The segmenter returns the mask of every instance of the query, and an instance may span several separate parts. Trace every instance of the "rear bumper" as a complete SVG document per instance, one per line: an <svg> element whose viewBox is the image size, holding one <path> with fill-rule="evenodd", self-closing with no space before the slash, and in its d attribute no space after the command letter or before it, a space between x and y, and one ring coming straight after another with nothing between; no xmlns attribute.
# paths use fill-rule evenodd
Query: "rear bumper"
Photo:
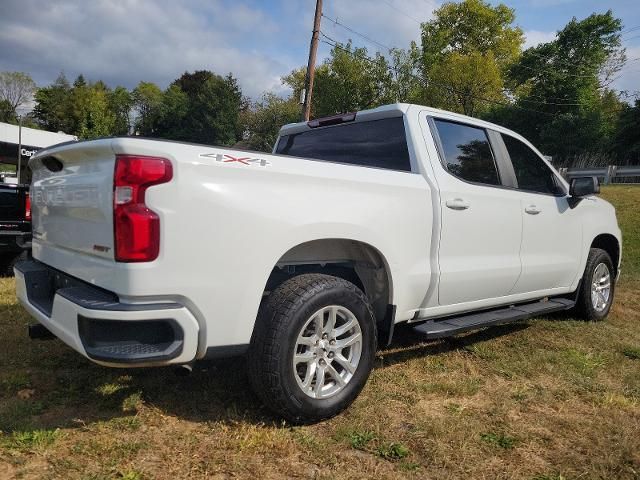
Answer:
<svg viewBox="0 0 640 480"><path fill-rule="evenodd" d="M19 252L31 249L32 245L32 237L31 232L13 231L0 231L0 253L9 252Z"/></svg>
<svg viewBox="0 0 640 480"><path fill-rule="evenodd" d="M15 269L16 289L17 297L30 314L62 341L92 361L107 366L128 367L156 366L188 363L194 360L197 352L199 328L196 320L186 307L175 302L155 303L120 303L116 296L51 268L37 261L26 261L18 264Z"/></svg>

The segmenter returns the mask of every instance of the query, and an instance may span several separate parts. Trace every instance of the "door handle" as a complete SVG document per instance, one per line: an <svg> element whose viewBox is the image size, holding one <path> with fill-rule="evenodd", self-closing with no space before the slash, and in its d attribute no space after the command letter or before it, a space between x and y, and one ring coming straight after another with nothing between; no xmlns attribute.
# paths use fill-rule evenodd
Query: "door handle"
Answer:
<svg viewBox="0 0 640 480"><path fill-rule="evenodd" d="M532 215L536 215L540 213L542 211L535 205L530 205L526 207L525 208L525 212Z"/></svg>
<svg viewBox="0 0 640 480"><path fill-rule="evenodd" d="M450 199L445 202L446 206L454 210L464 210L469 208L470 207L470 203L461 198L453 198L455 199Z"/></svg>

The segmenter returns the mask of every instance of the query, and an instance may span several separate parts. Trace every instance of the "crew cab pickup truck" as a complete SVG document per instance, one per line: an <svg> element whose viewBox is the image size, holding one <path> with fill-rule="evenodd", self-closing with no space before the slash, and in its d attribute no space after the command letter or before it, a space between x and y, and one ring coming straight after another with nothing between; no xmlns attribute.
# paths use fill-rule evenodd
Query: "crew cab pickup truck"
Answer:
<svg viewBox="0 0 640 480"><path fill-rule="evenodd" d="M30 208L29 185L2 182L0 186L0 276L13 276L14 266L17 262L28 258L31 246L31 213Z"/></svg>
<svg viewBox="0 0 640 480"><path fill-rule="evenodd" d="M37 322L84 356L103 366L124 367L188 365L199 359L246 354L250 383L268 407L292 422L312 422L333 416L349 405L363 388L372 368L376 348L389 344L396 323L414 323L417 338L438 338L491 325L569 309L588 321L605 318L611 306L621 257L621 234L612 205L597 197L598 181L588 176L567 184L527 140L500 126L448 112L416 105L398 104L282 127L272 154L136 138L114 138L60 145L40 151L29 161L32 172L33 260L16 265L17 296Z"/></svg>

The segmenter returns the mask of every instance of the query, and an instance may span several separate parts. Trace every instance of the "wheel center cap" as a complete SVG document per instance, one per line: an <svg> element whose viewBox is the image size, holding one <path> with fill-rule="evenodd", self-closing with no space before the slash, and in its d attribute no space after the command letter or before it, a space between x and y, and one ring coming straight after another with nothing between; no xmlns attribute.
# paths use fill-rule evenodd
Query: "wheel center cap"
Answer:
<svg viewBox="0 0 640 480"><path fill-rule="evenodd" d="M321 350L326 351L329 347L329 342L326 340L320 340L318 344L318 349Z"/></svg>

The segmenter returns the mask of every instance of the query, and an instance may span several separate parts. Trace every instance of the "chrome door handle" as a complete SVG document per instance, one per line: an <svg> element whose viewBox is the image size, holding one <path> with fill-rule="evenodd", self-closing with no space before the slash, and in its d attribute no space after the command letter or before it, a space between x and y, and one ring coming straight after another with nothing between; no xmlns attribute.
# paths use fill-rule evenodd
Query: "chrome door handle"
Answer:
<svg viewBox="0 0 640 480"><path fill-rule="evenodd" d="M461 198L453 198L455 199L450 199L445 202L446 206L454 210L464 210L469 208L470 207L470 203Z"/></svg>
<svg viewBox="0 0 640 480"><path fill-rule="evenodd" d="M536 215L540 213L542 211L535 205L530 205L525 208L525 212L532 215Z"/></svg>

